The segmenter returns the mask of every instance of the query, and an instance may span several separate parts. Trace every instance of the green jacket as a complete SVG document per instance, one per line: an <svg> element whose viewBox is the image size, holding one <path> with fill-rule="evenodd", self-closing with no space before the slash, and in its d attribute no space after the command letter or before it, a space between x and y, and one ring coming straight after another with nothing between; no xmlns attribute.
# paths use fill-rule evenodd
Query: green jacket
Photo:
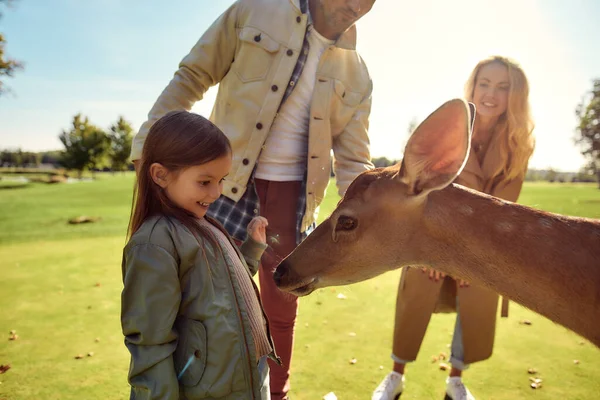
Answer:
<svg viewBox="0 0 600 400"><path fill-rule="evenodd" d="M161 217L154 217L147 220L132 237L124 249L122 265L123 282L121 322L126 346L131 354L129 377L132 399L260 399L262 382L257 367L255 349L251 334L247 311L232 265L228 264L219 246L208 236L195 235L179 221ZM250 276L255 274L266 246L250 239L241 245L240 259L245 260ZM178 381L178 376L189 361L189 365ZM270 357L278 361L273 351ZM209 220L224 231L218 223Z"/></svg>

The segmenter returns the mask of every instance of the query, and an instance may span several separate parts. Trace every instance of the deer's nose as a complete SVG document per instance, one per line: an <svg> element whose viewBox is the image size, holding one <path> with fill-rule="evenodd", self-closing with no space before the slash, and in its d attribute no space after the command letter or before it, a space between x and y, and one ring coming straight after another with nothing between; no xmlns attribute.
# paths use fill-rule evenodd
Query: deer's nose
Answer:
<svg viewBox="0 0 600 400"><path fill-rule="evenodd" d="M284 259L278 266L274 272L273 277L275 282L278 287L280 286L283 278L288 268L286 264L286 261Z"/></svg>

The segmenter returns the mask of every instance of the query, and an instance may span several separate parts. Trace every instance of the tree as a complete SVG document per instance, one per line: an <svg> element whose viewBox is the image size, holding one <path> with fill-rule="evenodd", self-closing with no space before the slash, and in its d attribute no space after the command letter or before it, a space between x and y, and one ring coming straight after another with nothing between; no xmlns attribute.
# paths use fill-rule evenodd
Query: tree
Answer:
<svg viewBox="0 0 600 400"><path fill-rule="evenodd" d="M126 121L121 115L118 121L110 127L110 131L108 133L110 140L110 146L109 155L112 164L111 166L113 171L122 171L127 169L128 161L131 150L133 136L132 135L133 129L128 121Z"/></svg>
<svg viewBox="0 0 600 400"><path fill-rule="evenodd" d="M416 129L419 125L419 122L417 118L415 117L413 117L409 122L407 130L409 136L413 135L412 134Z"/></svg>
<svg viewBox="0 0 600 400"><path fill-rule="evenodd" d="M600 189L600 79L593 80L593 87L591 91L585 95L581 102L576 109L576 114L579 120L579 123L576 129L576 136L575 141L581 148L581 152L589 162L587 169L594 172L596 175Z"/></svg>
<svg viewBox="0 0 600 400"><path fill-rule="evenodd" d="M62 152L58 151L47 151L41 153L41 163L44 164L56 166L60 165L61 156Z"/></svg>
<svg viewBox="0 0 600 400"><path fill-rule="evenodd" d="M15 155L13 151L7 150L3 150L0 154L0 166L2 166L11 167L16 165Z"/></svg>
<svg viewBox="0 0 600 400"><path fill-rule="evenodd" d="M72 129L69 131L64 131L58 136L65 147L64 153L62 154L61 163L65 168L77 170L80 178L84 169L91 169L93 172L102 158L107 152L110 142L105 132L90 123L87 117L83 118L79 113L73 117Z"/></svg>
<svg viewBox="0 0 600 400"><path fill-rule="evenodd" d="M383 157L379 157L375 158L372 159L372 162L376 168L387 167L396 164L396 160L391 160L384 156Z"/></svg>
<svg viewBox="0 0 600 400"><path fill-rule="evenodd" d="M0 97L7 91L2 81L6 77L12 77L16 71L23 68L22 63L16 60L6 57L5 51L6 41L3 34L0 32ZM13 0L0 0L0 7L4 4L10 6ZM2 13L0 8L0 18L2 17Z"/></svg>
<svg viewBox="0 0 600 400"><path fill-rule="evenodd" d="M547 171L546 176L546 180L551 183L555 182L556 181L558 177L558 173L552 168L549 168Z"/></svg>

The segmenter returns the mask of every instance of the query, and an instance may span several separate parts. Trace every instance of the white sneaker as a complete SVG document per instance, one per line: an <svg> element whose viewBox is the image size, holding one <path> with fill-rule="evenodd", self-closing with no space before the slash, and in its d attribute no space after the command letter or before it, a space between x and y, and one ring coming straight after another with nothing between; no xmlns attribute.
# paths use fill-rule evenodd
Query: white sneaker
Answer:
<svg viewBox="0 0 600 400"><path fill-rule="evenodd" d="M405 379L403 374L400 374L394 371L392 371L387 375L375 390L372 395L372 400L397 400L404 389L404 385Z"/></svg>
<svg viewBox="0 0 600 400"><path fill-rule="evenodd" d="M445 400L475 400L475 399L470 392L463 383L461 377L449 377L446 381L447 384Z"/></svg>

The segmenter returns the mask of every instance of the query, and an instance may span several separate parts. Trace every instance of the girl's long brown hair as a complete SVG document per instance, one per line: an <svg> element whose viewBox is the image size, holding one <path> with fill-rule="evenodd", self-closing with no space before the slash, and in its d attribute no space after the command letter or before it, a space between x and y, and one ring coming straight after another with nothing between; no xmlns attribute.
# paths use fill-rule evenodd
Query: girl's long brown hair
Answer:
<svg viewBox="0 0 600 400"><path fill-rule="evenodd" d="M128 228L127 237L131 237L149 217L160 215L176 218L193 232L198 230L197 218L191 213L175 205L166 195L163 189L153 181L150 175L150 166L154 163L159 163L172 173L176 174L186 168L206 163L231 153L231 146L229 141L222 131L211 122L200 115L184 111L173 111L161 118L151 127L145 140L137 174L137 180L134 190L133 204Z"/></svg>

